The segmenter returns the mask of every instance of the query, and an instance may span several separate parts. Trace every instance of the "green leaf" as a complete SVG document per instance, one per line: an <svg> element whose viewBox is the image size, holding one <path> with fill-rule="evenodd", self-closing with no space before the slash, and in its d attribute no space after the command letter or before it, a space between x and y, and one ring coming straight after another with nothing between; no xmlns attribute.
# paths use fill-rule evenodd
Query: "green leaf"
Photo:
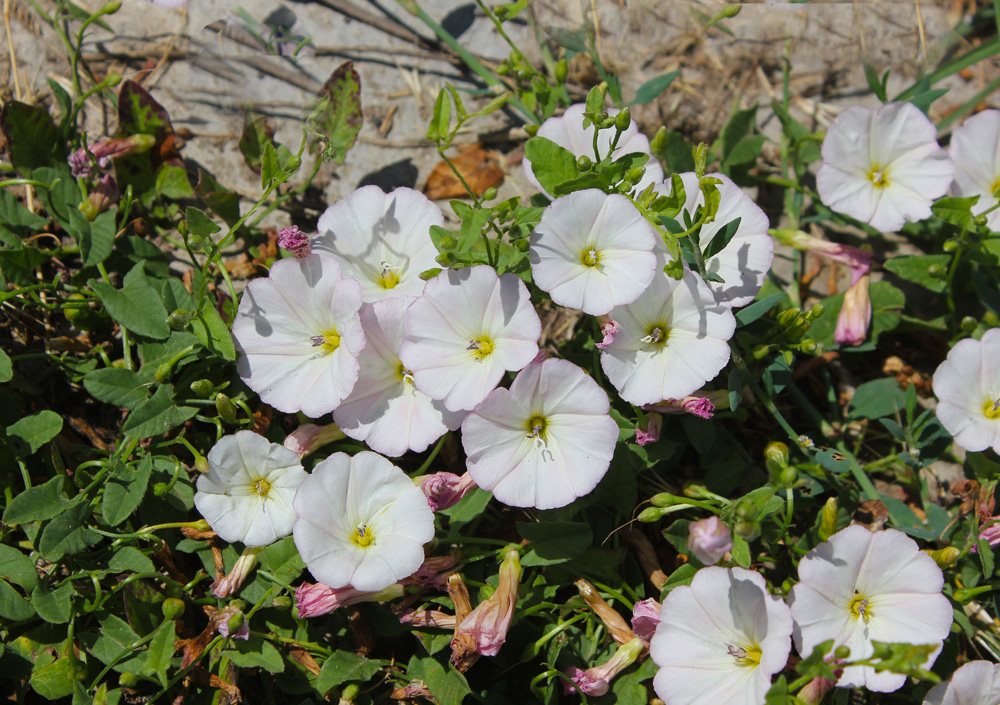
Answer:
<svg viewBox="0 0 1000 705"><path fill-rule="evenodd" d="M141 275L130 280L127 275L123 289L117 289L104 282L91 279L88 284L100 298L110 316L123 327L140 335L159 340L166 338L171 334L166 322L167 312L157 291L146 282L142 271L143 265L140 261L131 271L130 275L138 269Z"/></svg>
<svg viewBox="0 0 1000 705"><path fill-rule="evenodd" d="M6 580L0 579L0 617L8 619L12 621L21 621L29 619L35 615L34 609L29 602L14 589Z"/></svg>
<svg viewBox="0 0 1000 705"><path fill-rule="evenodd" d="M258 557L261 566L279 580L287 584L296 579L305 568L305 564L300 555L292 537L288 536L270 545L261 552Z"/></svg>
<svg viewBox="0 0 1000 705"><path fill-rule="evenodd" d="M760 301L755 302L737 312L736 317L737 321L740 326L745 326L757 320L765 315L772 309L786 296L785 291L772 295Z"/></svg>
<svg viewBox="0 0 1000 705"><path fill-rule="evenodd" d="M156 393L133 410L123 425L122 430L126 436L133 438L146 438L162 434L183 423L197 413L197 407L175 405L172 396L172 385L164 384L157 389Z"/></svg>
<svg viewBox="0 0 1000 705"><path fill-rule="evenodd" d="M685 563L672 573L668 578L660 594L665 594L677 587L690 584L698 570L692 563Z"/></svg>
<svg viewBox="0 0 1000 705"><path fill-rule="evenodd" d="M340 650L336 652L324 662L315 682L315 689L325 696L334 687L347 682L365 682L380 670L380 664L361 655Z"/></svg>
<svg viewBox="0 0 1000 705"><path fill-rule="evenodd" d="M706 261L720 252L727 247L736 233L741 223L741 216L725 224L723 228L717 230L703 251L703 256Z"/></svg>
<svg viewBox="0 0 1000 705"><path fill-rule="evenodd" d="M120 407L134 409L148 397L148 388L144 385L141 377L134 371L113 367L93 370L85 375L83 379L83 384L86 390L97 400Z"/></svg>
<svg viewBox="0 0 1000 705"><path fill-rule="evenodd" d="M0 577L5 578L18 585L30 592L38 582L38 575L35 564L29 557L16 548L5 544L0 544Z"/></svg>
<svg viewBox="0 0 1000 705"><path fill-rule="evenodd" d="M156 676L163 687L167 687L167 677L166 672L169 667L174 652L175 630L175 624L173 620L165 620L157 630L149 644L145 660L142 667L142 673Z"/></svg>
<svg viewBox="0 0 1000 705"><path fill-rule="evenodd" d="M723 162L727 166L738 166L753 163L761 154L762 147L765 141L765 137L761 135L746 136L732 146L731 150Z"/></svg>
<svg viewBox="0 0 1000 705"><path fill-rule="evenodd" d="M82 236L80 240L80 248L85 266L93 266L102 262L111 254L116 233L116 223L117 209L111 209L100 214L82 230ZM71 220L82 217L71 211Z"/></svg>
<svg viewBox="0 0 1000 705"><path fill-rule="evenodd" d="M461 705L466 696L471 692L465 677L450 664L443 665L435 659L430 657L420 658L412 657L407 667L407 675L412 678L416 678L422 680L439 705Z"/></svg>
<svg viewBox="0 0 1000 705"><path fill-rule="evenodd" d="M267 188L281 173L281 166L277 151L272 143L265 144L261 162L261 188Z"/></svg>
<svg viewBox="0 0 1000 705"><path fill-rule="evenodd" d="M0 271L7 281L23 286L37 283L34 273L35 268L49 260L49 256L43 253L39 249L32 247L25 247L21 249L0 249Z"/></svg>
<svg viewBox="0 0 1000 705"><path fill-rule="evenodd" d="M86 669L80 661L74 658L63 657L42 666L33 671L30 680L31 687L39 695L49 700L58 700L70 696L74 690L74 686L80 678L80 669L83 668L85 674Z"/></svg>
<svg viewBox="0 0 1000 705"><path fill-rule="evenodd" d="M39 552L48 559L54 561L65 555L71 555L79 553L101 540L101 536L84 526L84 521L90 517L91 509L88 502L81 499L72 503L68 509L53 519L45 526L39 541Z"/></svg>
<svg viewBox="0 0 1000 705"><path fill-rule="evenodd" d="M880 79L876 70L868 61L863 62L865 77L868 85L870 89L882 103L886 103L888 100L886 87L889 74L887 70L882 79Z"/></svg>
<svg viewBox="0 0 1000 705"><path fill-rule="evenodd" d="M528 140L525 146L525 156L531 163L532 171L545 191L553 193L560 184L579 177L583 175L576 166L576 156L570 151L546 138L537 136Z"/></svg>
<svg viewBox="0 0 1000 705"><path fill-rule="evenodd" d="M16 495L7 506L2 519L5 524L14 525L53 518L69 508L70 504L63 493L64 476L58 475L41 485L30 488Z"/></svg>
<svg viewBox="0 0 1000 705"><path fill-rule="evenodd" d="M315 131L327 140L328 148L333 148L332 159L337 164L343 164L348 151L354 144L363 122L360 94L361 90L360 78L351 61L346 61L337 68L326 82L321 93L324 100L309 118L309 124Z"/></svg>
<svg viewBox="0 0 1000 705"><path fill-rule="evenodd" d="M106 614L98 619L99 628L80 635L81 640L88 646L88 650L100 661L105 664L109 664L118 657L126 654L130 646L140 638L124 620L112 614ZM115 670L123 670L117 666Z"/></svg>
<svg viewBox="0 0 1000 705"><path fill-rule="evenodd" d="M679 71L672 71L656 77L647 81L637 90L635 98L630 105L640 104L644 105L649 103L661 95L669 87L679 74Z"/></svg>
<svg viewBox="0 0 1000 705"><path fill-rule="evenodd" d="M210 301L206 301L197 317L191 320L191 330L205 348L214 354L226 360L233 360L237 357L231 333L215 307Z"/></svg>
<svg viewBox="0 0 1000 705"><path fill-rule="evenodd" d="M190 206L186 208L185 215L188 229L192 234L206 238L221 230L221 227L212 220L209 216L199 209ZM274 157L276 163L277 158L276 153Z"/></svg>
<svg viewBox="0 0 1000 705"><path fill-rule="evenodd" d="M268 642L256 637L251 636L246 640L239 639L230 641L231 648L222 651L221 656L230 659L235 666L243 668L263 668L272 673L281 673L284 669L284 660L276 648Z"/></svg>
<svg viewBox="0 0 1000 705"><path fill-rule="evenodd" d="M733 560L740 566L744 568L749 568L751 564L751 556L749 544L744 538L734 533L732 537L733 541L732 556Z"/></svg>
<svg viewBox="0 0 1000 705"><path fill-rule="evenodd" d="M153 464L151 455L145 455L140 462L136 464L131 472L132 476L126 481L112 476L105 486L102 502L102 515L106 523L111 526L116 526L124 521L139 507L145 494Z"/></svg>
<svg viewBox="0 0 1000 705"><path fill-rule="evenodd" d="M148 572L152 572L156 569L150 558L134 547L127 546L118 550L111 558L108 563L108 567L111 571L118 572L133 572L137 573Z"/></svg>
<svg viewBox="0 0 1000 705"><path fill-rule="evenodd" d="M25 457L33 454L54 438L62 430L63 420L60 415L52 411L45 410L21 419L7 428L6 432L8 437L14 441L17 455L21 457Z"/></svg>
<svg viewBox="0 0 1000 705"><path fill-rule="evenodd" d="M680 133L668 130L663 146L654 154L665 163L667 173L678 174L695 170L695 164L692 151L693 147Z"/></svg>
<svg viewBox="0 0 1000 705"><path fill-rule="evenodd" d="M78 206L82 197L78 186L67 163L61 163L51 167L40 167L34 170L32 178L49 184L49 189L39 189L38 194L48 214L70 233L75 233L71 214L79 211Z"/></svg>
<svg viewBox="0 0 1000 705"><path fill-rule="evenodd" d="M6 139L7 149L12 166L25 178L32 178L35 169L42 167L66 163L65 140L59 139L57 127L46 109L12 100L7 100L0 112L0 126Z"/></svg>
<svg viewBox="0 0 1000 705"><path fill-rule="evenodd" d="M905 296L901 290L886 281L879 281L871 284L869 292L870 299L873 310L873 316L871 328L871 341L876 344L880 335L897 327L902 319L901 313L905 303Z"/></svg>
<svg viewBox="0 0 1000 705"><path fill-rule="evenodd" d="M443 87L439 92L434 105L426 136L428 140L433 141L446 139L450 133L451 107L451 102L448 93Z"/></svg>
<svg viewBox="0 0 1000 705"><path fill-rule="evenodd" d="M47 622L54 624L62 624L68 622L72 614L72 597L75 592L71 583L66 583L60 587L51 591L43 583L39 583L33 590L30 597L32 605L40 617Z"/></svg>
<svg viewBox="0 0 1000 705"><path fill-rule="evenodd" d="M931 104L939 98L946 94L948 89L932 89L918 93L911 98L908 101L922 111L926 115L929 111Z"/></svg>
<svg viewBox="0 0 1000 705"><path fill-rule="evenodd" d="M244 114L244 120L242 132L239 144L239 148L246 164L255 174L260 174L262 169L264 146L273 141L273 131L263 116L255 115L248 109Z"/></svg>
<svg viewBox="0 0 1000 705"><path fill-rule="evenodd" d="M521 536L530 542L530 550L520 559L523 566L541 566L562 563L578 556L590 545L593 535L589 524L577 522L517 522L517 530Z"/></svg>
<svg viewBox="0 0 1000 705"><path fill-rule="evenodd" d="M221 218L231 228L240 220L240 199L238 195L222 186L212 175L199 168L198 173L198 180L195 191L212 213ZM243 233L246 227L242 225L237 232Z"/></svg>
<svg viewBox="0 0 1000 705"><path fill-rule="evenodd" d="M981 197L977 195L969 197L944 197L937 200L931 207L933 214L945 221L959 227L972 231L977 230L971 210Z"/></svg>
<svg viewBox="0 0 1000 705"><path fill-rule="evenodd" d="M723 129L722 134L722 163L730 163L730 156L737 144L750 134L754 128L758 106L755 104L746 109L735 111ZM754 155L759 154L759 149Z"/></svg>
<svg viewBox="0 0 1000 705"><path fill-rule="evenodd" d="M188 177L186 168L181 163L169 162L161 165L155 172L154 190L164 197L177 200L194 198L196 194Z"/></svg>
<svg viewBox="0 0 1000 705"><path fill-rule="evenodd" d="M928 268L935 264L945 274L952 259L951 255L941 254L939 255L926 255L900 256L887 259L884 265L886 269L903 279L917 284L935 293L943 293L948 285L945 275L933 276L928 272Z"/></svg>
<svg viewBox="0 0 1000 705"><path fill-rule="evenodd" d="M897 380L893 377L870 381L858 386L847 410L847 416L851 419L875 419L900 413L905 408L906 398L905 392L899 388Z"/></svg>

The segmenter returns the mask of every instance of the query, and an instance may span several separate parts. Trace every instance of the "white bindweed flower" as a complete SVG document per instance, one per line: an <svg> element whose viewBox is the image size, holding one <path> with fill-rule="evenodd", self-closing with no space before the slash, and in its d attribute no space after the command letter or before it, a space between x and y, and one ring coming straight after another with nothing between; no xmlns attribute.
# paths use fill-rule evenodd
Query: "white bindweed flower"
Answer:
<svg viewBox="0 0 1000 705"><path fill-rule="evenodd" d="M404 472L380 455L366 450L352 456L339 452L318 463L296 493L293 505L298 516L293 533L295 544L311 573L317 580L334 589L349 585L361 591L380 591L419 569L424 559L423 545L434 537L433 515L423 493Z"/></svg>
<svg viewBox="0 0 1000 705"><path fill-rule="evenodd" d="M562 116L548 118L538 130L537 135L548 139L571 152L575 157L585 156L595 160L594 145L594 125L584 128L583 123L586 107L583 103L570 106ZM632 153L643 153L651 155L650 159L646 162L644 176L635 187L640 194L647 186L663 181L663 170L656 158L652 156L648 139L639 130L634 120L621 135L617 147L611 155L613 159ZM601 159L606 158L616 132L614 128L599 131L597 143ZM541 191L551 197L540 184L534 174L529 160L525 158L523 162L526 179ZM618 109L608 107L607 112L610 116L618 115Z"/></svg>
<svg viewBox="0 0 1000 705"><path fill-rule="evenodd" d="M705 261L707 273L718 275L723 280L707 282L718 302L733 307L745 306L755 298L773 261L773 240L768 233L769 223L765 214L742 189L726 176L718 173L706 174L720 181L717 187L721 201L714 221L702 226L699 233L699 245L704 254L716 237L720 237L729 223L739 218L740 222L728 244ZM696 174L690 172L679 174L684 184L685 196L684 211L693 219L697 208L706 204ZM658 251L667 253L662 240L658 238Z"/></svg>
<svg viewBox="0 0 1000 705"><path fill-rule="evenodd" d="M628 198L620 195L608 195L596 189L587 189L556 199L545 210L530 239L530 256L533 280L537 286L549 293L555 303L594 315L605 315L615 306L633 302L648 286L656 270L656 259L653 249L659 236Z"/></svg>
<svg viewBox="0 0 1000 705"><path fill-rule="evenodd" d="M285 413L300 411L314 419L335 409L350 392L358 377L358 356L366 344L358 313L362 302L358 281L342 278L339 264L332 258L314 254L300 259L292 258L275 262L268 277L251 281L243 293L232 329L235 345L240 354L237 371L247 386L256 391L264 402Z"/></svg>
<svg viewBox="0 0 1000 705"><path fill-rule="evenodd" d="M710 289L698 275L686 269L679 282L658 271L649 287L636 302L613 309L609 315L620 329L601 353L602 368L623 399L634 405L652 404L665 399L681 399L699 389L718 374L730 359L729 339L735 331L735 319L728 306L717 304Z"/></svg>
<svg viewBox="0 0 1000 705"><path fill-rule="evenodd" d="M551 358L530 365L519 373L509 389L497 388L473 410L462 424L462 440L467 456L468 472L477 485L492 492L499 501L512 506L546 509L564 506L593 490L609 468L620 429L609 415L610 402L604 390L580 368L568 361Z"/></svg>
<svg viewBox="0 0 1000 705"><path fill-rule="evenodd" d="M458 428L465 416L465 412L449 412L440 401L433 400L414 386L412 373L399 360L399 350L405 333L404 314L415 297L394 297L363 306L361 313L361 322L367 341L365 355L361 357L359 377L352 392L334 412L334 422L347 436L367 443L372 450L394 458L410 450L420 453L446 432Z"/></svg>
<svg viewBox="0 0 1000 705"><path fill-rule="evenodd" d="M763 705L771 683L771 676L785 668L791 648L792 619L788 608L781 599L768 593L765 581L760 574L739 568L710 567L697 571L690 585L674 588L664 600L657 627L650 644L650 656L659 668L653 682L657 695L668 705Z"/></svg>
<svg viewBox="0 0 1000 705"><path fill-rule="evenodd" d="M416 387L433 399L442 399L448 411L471 410L499 383L505 371L519 370L532 361L538 352L537 342L541 332L540 320L531 303L526 285L514 274L498 275L491 266L482 265L456 270L446 270L427 282L422 296L411 304L406 314L406 333L399 355L404 367L411 371Z"/></svg>
<svg viewBox="0 0 1000 705"><path fill-rule="evenodd" d="M982 451L991 447L1000 454L1000 329L989 329L980 340L966 339L956 344L935 372L933 378L933 390L939 401L936 410L937 417L959 445L969 451Z"/></svg>
<svg viewBox="0 0 1000 705"><path fill-rule="evenodd" d="M821 201L832 209L867 223L882 233L900 230L906 221L918 221L930 217L932 201L945 193L951 184L955 168L947 153L936 142L936 127L918 108L909 103L894 102L883 105L877 111L857 106L842 112L830 127L822 145L823 164L815 177Z"/></svg>
<svg viewBox="0 0 1000 705"><path fill-rule="evenodd" d="M925 697L922 705L995 705L1000 702L1000 665L985 661L974 661L965 664L955 671L950 681L940 683L932 688Z"/></svg>
<svg viewBox="0 0 1000 705"><path fill-rule="evenodd" d="M318 235L311 240L312 251L334 257L341 262L345 275L359 280L365 303L401 295L419 296L425 283L418 277L421 272L438 266L434 260L438 253L429 234L432 225L443 226L443 215L440 208L418 191L407 188L398 188L387 194L374 184L362 187L327 209L320 218L317 225Z"/></svg>
<svg viewBox="0 0 1000 705"><path fill-rule="evenodd" d="M251 547L264 547L290 534L296 517L292 507L292 500L298 486L307 476L297 454L251 431L243 430L219 440L208 453L209 471L197 479L197 491L194 498L195 506L212 528L222 539L231 543L239 542Z"/></svg>
<svg viewBox="0 0 1000 705"><path fill-rule="evenodd" d="M874 651L873 641L912 644L941 644L949 633L953 618L952 605L942 593L943 573L934 560L901 531L890 529L873 532L861 525L851 525L835 534L807 554L798 565L799 582L789 594L789 603L795 623L794 641L800 654L807 657L819 643L833 638L835 648L842 645L849 647L851 661L872 657ZM851 666L844 669L837 685L841 687L865 687L876 692L892 692L903 686L907 676L888 672L877 673L872 666ZM930 668L937 655L936 651L922 667Z"/></svg>
<svg viewBox="0 0 1000 705"><path fill-rule="evenodd" d="M949 153L956 166L953 190L957 196L965 197L980 195L979 199L972 209L973 214L979 214L993 207L997 202L995 195L1000 188L1000 110L985 110L967 119L953 132L949 148ZM1000 231L1000 208L987 215L987 226L993 231Z"/></svg>

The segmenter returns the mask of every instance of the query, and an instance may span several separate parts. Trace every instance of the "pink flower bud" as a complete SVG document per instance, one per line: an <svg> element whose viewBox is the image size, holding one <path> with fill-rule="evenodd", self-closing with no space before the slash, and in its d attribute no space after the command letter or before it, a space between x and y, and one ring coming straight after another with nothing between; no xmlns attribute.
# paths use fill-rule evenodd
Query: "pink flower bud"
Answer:
<svg viewBox="0 0 1000 705"><path fill-rule="evenodd" d="M249 626L242 611L233 606L229 606L217 612L213 618L215 622L218 633L224 637L229 637L247 640L249 636Z"/></svg>
<svg viewBox="0 0 1000 705"><path fill-rule="evenodd" d="M693 522L689 526L688 548L700 562L707 566L715 565L733 546L733 542L729 529L718 517L714 516Z"/></svg>
<svg viewBox="0 0 1000 705"><path fill-rule="evenodd" d="M71 173L76 178L85 178L92 175L92 164L90 155L96 158L99 168L106 169L111 165L113 158L126 156L130 154L147 151L156 143L156 139L153 135L137 134L130 137L99 141L91 145L86 149L82 147L69 156L68 162L71 167Z"/></svg>
<svg viewBox="0 0 1000 705"><path fill-rule="evenodd" d="M604 664L583 671L577 668L571 668L566 671L574 685L564 682L564 694L570 694L578 691L587 695L596 696L604 695L609 690L610 682L616 675L636 661L639 655L645 650L646 646L641 639L637 637L625 644L621 645L613 656Z"/></svg>
<svg viewBox="0 0 1000 705"><path fill-rule="evenodd" d="M265 547L246 547L234 565L230 573L214 583L212 587L214 595L218 598L224 598L237 592L258 561L257 556Z"/></svg>
<svg viewBox="0 0 1000 705"><path fill-rule="evenodd" d="M857 280L845 293L842 307L837 321L834 338L836 342L855 346L864 343L872 317L872 307L869 296L870 275L866 274Z"/></svg>
<svg viewBox="0 0 1000 705"><path fill-rule="evenodd" d="M685 397L681 399L667 399L655 404L648 404L641 407L644 411L653 411L663 414L677 414L688 413L706 419L712 418L718 406L728 407L728 390L712 390Z"/></svg>
<svg viewBox="0 0 1000 705"><path fill-rule="evenodd" d="M427 497L428 503L432 511L441 511L452 507L472 489L476 486L467 471L461 476L446 472L438 472L421 478L421 488Z"/></svg>
<svg viewBox="0 0 1000 705"><path fill-rule="evenodd" d="M350 586L334 589L322 583L309 584L305 582L295 590L295 602L299 618L310 618L331 612L341 607L362 602L383 602L401 597L404 593L404 586L400 583L395 583L380 591L371 592L358 590Z"/></svg>
<svg viewBox="0 0 1000 705"><path fill-rule="evenodd" d="M602 317L601 332L602 330L603 340L595 345L597 348L603 350L612 344L616 333L620 332L620 328L617 322L606 317Z"/></svg>
<svg viewBox="0 0 1000 705"><path fill-rule="evenodd" d="M811 705L818 705L823 699L826 693L834 687L835 681L819 677L815 677L800 690L796 697L800 700Z"/></svg>
<svg viewBox="0 0 1000 705"><path fill-rule="evenodd" d="M631 623L632 629L637 636L648 642L652 637L660 620L661 603L652 597L635 603Z"/></svg>
<svg viewBox="0 0 1000 705"><path fill-rule="evenodd" d="M492 595L484 600L462 620L452 641L452 663L460 670L466 670L480 655L495 656L504 642L511 623L517 598L518 586L521 570L517 549L509 549L499 569L499 585Z"/></svg>
<svg viewBox="0 0 1000 705"><path fill-rule="evenodd" d="M293 225L293 226L280 229L278 240L278 245L292 254L295 258L302 258L311 254L311 246L309 238L306 234L302 233L298 227Z"/></svg>
<svg viewBox="0 0 1000 705"><path fill-rule="evenodd" d="M853 286L859 278L869 272L875 256L870 252L852 246L835 243L797 231L790 234L786 231L778 231L778 239L800 251L813 253L850 266Z"/></svg>
<svg viewBox="0 0 1000 705"><path fill-rule="evenodd" d="M320 426L313 424L303 424L285 438L284 446L296 453L301 457L305 457L325 445L346 438L345 434L334 424Z"/></svg>
<svg viewBox="0 0 1000 705"><path fill-rule="evenodd" d="M662 423L662 417L659 413L654 412L647 414L645 430L641 427L636 428L635 432L636 436L636 443L642 446L659 440Z"/></svg>
<svg viewBox="0 0 1000 705"><path fill-rule="evenodd" d="M97 182L88 195L87 200L88 207L87 210L88 219L92 220L97 215L107 210L119 200L121 194L116 182L111 174L104 174ZM91 212L94 217L90 217Z"/></svg>
<svg viewBox="0 0 1000 705"><path fill-rule="evenodd" d="M991 547L1000 544L1000 516L989 517L984 524L979 533L978 538L982 540L987 540ZM974 543L971 550L975 551L978 548Z"/></svg>

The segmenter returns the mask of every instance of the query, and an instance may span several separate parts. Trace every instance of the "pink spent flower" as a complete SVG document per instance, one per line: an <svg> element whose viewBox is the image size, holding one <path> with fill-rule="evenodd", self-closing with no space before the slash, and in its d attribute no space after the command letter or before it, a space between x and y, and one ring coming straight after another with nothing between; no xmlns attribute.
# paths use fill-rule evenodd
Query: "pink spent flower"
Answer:
<svg viewBox="0 0 1000 705"><path fill-rule="evenodd" d="M307 257L311 252L311 244L308 236L300 230L297 226L294 225L289 227L283 228L279 231L278 243L279 247L283 248L297 258Z"/></svg>
<svg viewBox="0 0 1000 705"><path fill-rule="evenodd" d="M484 600L466 616L456 630L451 646L453 653L450 661L461 670L463 665L469 666L480 655L495 656L504 642L511 623L518 594L518 584L521 573L521 567L517 550L511 547L507 552L499 570L499 585L492 595Z"/></svg>
<svg viewBox="0 0 1000 705"><path fill-rule="evenodd" d="M660 621L661 605L659 601L654 598L648 598L636 603L633 608L633 615L631 619L631 624L633 632L639 637L648 642L652 637Z"/></svg>
<svg viewBox="0 0 1000 705"><path fill-rule="evenodd" d="M872 317L873 311L869 295L870 274L864 274L845 293L842 307L838 317L835 333L835 342L854 346L861 345L867 336Z"/></svg>
<svg viewBox="0 0 1000 705"><path fill-rule="evenodd" d="M428 504L432 511L441 511L452 507L470 491L477 486L467 471L462 476L443 471L422 477L421 488L427 497Z"/></svg>
<svg viewBox="0 0 1000 705"><path fill-rule="evenodd" d="M601 325L601 331L603 336L603 340L595 344L598 349L603 350L612 344L614 340L614 336L621 330L617 322L606 317L602 317L604 320Z"/></svg>
<svg viewBox="0 0 1000 705"><path fill-rule="evenodd" d="M641 427L637 427L635 431L635 437L636 443L642 446L658 441L660 436L660 431L662 427L662 417L659 413L653 412L646 416L645 428Z"/></svg>
<svg viewBox="0 0 1000 705"><path fill-rule="evenodd" d="M608 692L611 680L619 673L632 664L645 649L646 645L641 638L637 637L620 646L612 657L602 665L591 668L585 671L578 668L572 667L567 671L574 685L564 682L564 694L571 694L579 691L587 695L596 696L602 696Z"/></svg>
<svg viewBox="0 0 1000 705"><path fill-rule="evenodd" d="M326 614L342 607L363 602L383 602L401 597L404 593L404 588L402 584L397 582L379 591L365 591L349 586L334 589L322 583L302 583L295 591L295 603L299 618L310 618Z"/></svg>
<svg viewBox="0 0 1000 705"><path fill-rule="evenodd" d="M305 457L327 444L346 438L345 434L334 424L330 424L322 426L307 423L301 425L285 438L284 447L294 452L301 458Z"/></svg>
<svg viewBox="0 0 1000 705"><path fill-rule="evenodd" d="M688 548L700 562L707 566L716 564L733 546L732 537L728 528L718 517L713 516L693 522L689 526Z"/></svg>

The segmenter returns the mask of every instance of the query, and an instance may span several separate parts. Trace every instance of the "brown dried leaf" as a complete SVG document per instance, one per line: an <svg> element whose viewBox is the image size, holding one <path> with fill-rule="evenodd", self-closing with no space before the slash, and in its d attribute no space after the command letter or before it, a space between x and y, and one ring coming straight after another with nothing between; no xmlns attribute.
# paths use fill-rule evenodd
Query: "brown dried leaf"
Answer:
<svg viewBox="0 0 1000 705"><path fill-rule="evenodd" d="M885 504L880 500L869 500L862 503L855 511L852 516L852 523L859 524L864 526L873 532L883 529L889 517L889 512Z"/></svg>
<svg viewBox="0 0 1000 705"><path fill-rule="evenodd" d="M474 144L465 148L451 161L474 193L481 196L488 188L502 184L506 173L502 167L504 160L498 152L484 150L481 144ZM461 182L446 162L442 160L435 167L429 176L424 187L424 194L431 200L458 198L468 195Z"/></svg>
<svg viewBox="0 0 1000 705"><path fill-rule="evenodd" d="M314 675L318 675L320 671L320 666L310 654L304 649L300 647L294 646L289 649L290 656L298 663Z"/></svg>

